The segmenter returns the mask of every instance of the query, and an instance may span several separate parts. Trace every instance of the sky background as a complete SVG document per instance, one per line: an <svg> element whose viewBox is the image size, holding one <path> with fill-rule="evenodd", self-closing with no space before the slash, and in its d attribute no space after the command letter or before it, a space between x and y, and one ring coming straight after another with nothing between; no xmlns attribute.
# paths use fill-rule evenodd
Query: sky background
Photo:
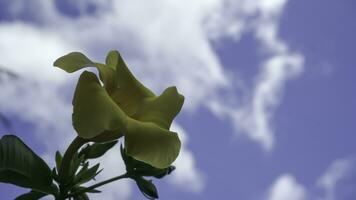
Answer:
<svg viewBox="0 0 356 200"><path fill-rule="evenodd" d="M166 87L175 85L186 98L184 107L172 128L179 132L183 145L182 151L175 163L177 170L164 180L154 180L159 190L160 199L212 200L221 199L256 200L349 200L356 199L356 105L355 66L356 2L351 0L313 0L155 0L150 1L136 0L109 0L49 1L0 0L0 66L19 75L15 77L4 74L0 74L0 111L11 121L11 128L0 124L0 136L10 133L18 135L53 166L54 153L58 148L63 152L75 135L71 125L71 98L79 73L67 74L51 66L55 59L72 51L81 51L94 60L103 62L107 52L112 49L119 50L135 75L158 94ZM132 181L121 181L102 188L103 193L92 198L112 200L116 199L129 200L144 199ZM118 149L114 148L102 160L104 168L100 180L125 172ZM1 199L10 200L28 190L0 183Z"/></svg>

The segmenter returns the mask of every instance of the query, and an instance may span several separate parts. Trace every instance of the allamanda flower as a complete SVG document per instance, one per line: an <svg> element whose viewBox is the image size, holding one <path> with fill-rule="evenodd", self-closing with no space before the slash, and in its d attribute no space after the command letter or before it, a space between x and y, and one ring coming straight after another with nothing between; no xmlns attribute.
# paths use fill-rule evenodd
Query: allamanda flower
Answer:
<svg viewBox="0 0 356 200"><path fill-rule="evenodd" d="M157 168L166 168L175 160L179 153L181 144L176 132L169 131L172 122L174 118L180 111L184 101L184 97L178 93L176 87L169 87L159 96L156 95L137 80L129 70L120 55L117 51L110 51L106 58L106 64L97 63L92 61L81 53L77 52L70 53L56 60L54 65L70 73L74 72L80 69L93 66L97 68L99 73L100 82L95 74L91 72L85 71L80 75L73 99L73 112L72 116L73 126L80 137L99 142L116 139L122 136L124 137L126 153L136 159L149 164Z"/></svg>

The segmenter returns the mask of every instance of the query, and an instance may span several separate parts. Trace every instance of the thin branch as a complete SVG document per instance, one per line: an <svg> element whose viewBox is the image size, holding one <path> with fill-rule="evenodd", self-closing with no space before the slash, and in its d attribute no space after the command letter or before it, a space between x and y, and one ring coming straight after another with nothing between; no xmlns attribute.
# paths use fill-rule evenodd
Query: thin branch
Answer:
<svg viewBox="0 0 356 200"><path fill-rule="evenodd" d="M76 196L92 190L99 187L112 182L125 178L129 178L128 174L126 172L125 174L117 176L107 180L100 182L89 187L85 188L81 190L79 190L68 195L66 198L68 198Z"/></svg>

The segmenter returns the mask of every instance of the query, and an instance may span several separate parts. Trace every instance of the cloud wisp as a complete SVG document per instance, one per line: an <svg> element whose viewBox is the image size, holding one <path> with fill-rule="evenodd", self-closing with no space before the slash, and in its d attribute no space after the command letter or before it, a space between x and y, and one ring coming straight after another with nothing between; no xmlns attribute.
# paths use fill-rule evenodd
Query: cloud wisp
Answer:
<svg viewBox="0 0 356 200"><path fill-rule="evenodd" d="M297 181L294 176L293 176L289 174L283 174L275 180L275 181L269 190L268 194L266 199L271 200L287 200L285 199L292 200L306 200L307 192L303 185L297 182Z"/></svg>
<svg viewBox="0 0 356 200"><path fill-rule="evenodd" d="M350 199L356 198L356 193L355 189L356 183L356 165L355 158L351 158L347 159L339 159L334 161L317 181L317 185L324 193L323 198L321 199L327 200Z"/></svg>
<svg viewBox="0 0 356 200"><path fill-rule="evenodd" d="M301 183L297 181L296 177L291 174L283 174L276 178L276 179L269 188L266 195L266 199L271 200L282 200L286 199L295 200L307 200L311 199L324 200L332 200L355 199L356 197L355 184L356 186L356 167L355 156L350 158L338 159L333 161L316 181L315 185L312 185L312 187L307 187Z"/></svg>
<svg viewBox="0 0 356 200"><path fill-rule="evenodd" d="M207 106L219 116L230 120L234 126L237 134L242 134L246 135L251 139L261 144L264 149L268 151L272 150L275 142L275 132L272 125L275 111L278 107L282 99L283 91L288 81L301 75L303 71L304 58L301 54L291 51L287 43L278 36L279 22L288 0L277 0L273 1L257 0L241 0L239 1L228 1L227 7L221 8L227 12L220 12L221 16L215 17L216 23L221 24L226 27L218 27L222 30L231 30L227 32L213 32L213 39L217 40L221 37L231 37L238 40L246 34L252 34L259 43L259 49L265 57L262 61L259 72L255 77L255 82L253 87L246 91L243 98L234 97L242 100L237 104L231 104L217 97L208 102ZM231 23L220 23L226 19L230 19ZM231 96L236 95L232 93Z"/></svg>

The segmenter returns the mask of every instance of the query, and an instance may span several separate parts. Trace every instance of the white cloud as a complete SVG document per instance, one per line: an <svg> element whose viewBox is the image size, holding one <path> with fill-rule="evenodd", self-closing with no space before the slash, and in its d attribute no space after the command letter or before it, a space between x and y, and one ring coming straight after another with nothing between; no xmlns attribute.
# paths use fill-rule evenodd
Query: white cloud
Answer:
<svg viewBox="0 0 356 200"><path fill-rule="evenodd" d="M274 139L274 132L270 126L274 111L281 101L281 94L288 79L300 75L302 68L303 59L300 55L294 54L288 55L276 55L267 60L264 65L252 95L251 103L241 109L237 114L237 119L240 123L237 124L237 128L245 130L251 138L262 143L265 148L269 150L273 147Z"/></svg>
<svg viewBox="0 0 356 200"><path fill-rule="evenodd" d="M306 200L307 196L307 194L306 190L303 185L297 182L297 181L294 176L293 176L289 174L284 174L277 178L271 187L269 191L267 199L270 200Z"/></svg>
<svg viewBox="0 0 356 200"><path fill-rule="evenodd" d="M0 23L0 50L2 57L0 65L7 68L21 76L35 79L38 81L47 81L54 82L58 84L63 83L66 78L66 74L62 72L57 72L60 70L55 70L52 66L53 61L57 58L75 49L79 49L74 45L69 43L64 40L58 35L50 31L40 29L30 25L19 22L12 23Z"/></svg>
<svg viewBox="0 0 356 200"><path fill-rule="evenodd" d="M350 199L356 198L356 193L355 189L356 181L356 165L354 159L339 159L332 162L332 163L323 174L317 181L317 186L323 190L324 194L322 199L327 200Z"/></svg>
<svg viewBox="0 0 356 200"><path fill-rule="evenodd" d="M262 143L266 150L271 150L274 142L274 131L271 125L274 113L280 103L284 88L288 80L295 78L302 74L304 67L304 57L297 53L290 51L287 43L282 40L278 35L280 17L287 2L287 0L277 0L271 1L263 0L256 3L255 7L260 16L256 21L256 25L254 28L255 37L260 41L263 49L270 55L269 58L265 59L251 96L251 103L247 107L242 109L242 118L246 123L241 123L243 129L247 129L252 138Z"/></svg>
<svg viewBox="0 0 356 200"><path fill-rule="evenodd" d="M60 91L57 85L50 82L40 83L24 77L21 77L17 79L9 79L3 77L1 84L0 109L5 113L12 115L14 115L27 122L34 123L36 127L35 135L37 136L38 140L43 142L46 148L50 150L51 155L54 155L55 149L59 148L63 150L63 146L61 145L68 143L74 133L73 129L71 127L71 118L70 118L72 110L70 103L65 101L63 95L59 94ZM29 134L27 133L18 133L21 134Z"/></svg>
<svg viewBox="0 0 356 200"><path fill-rule="evenodd" d="M279 176L272 185L269 189L267 195L266 199L271 200L305 200L309 199L328 200L347 200L356 198L356 192L355 188L356 182L356 168L355 157L339 159L333 161L316 181L316 185L308 188L298 182L294 176L290 174L284 174Z"/></svg>
<svg viewBox="0 0 356 200"><path fill-rule="evenodd" d="M280 11L282 10L284 6L287 2L287 0L260 0L258 5L261 11L261 12L265 12L269 14L274 14L279 15Z"/></svg>
<svg viewBox="0 0 356 200"><path fill-rule="evenodd" d="M220 13L220 16L214 18L218 24L225 24L221 23L222 20L229 19L242 26L227 36L236 35L235 40L240 39L243 34L250 33L254 35L259 44L260 49L267 58L263 60L258 74L256 77L254 87L244 94L245 98L240 98L240 102L236 103L232 103L226 102L225 98L215 97L207 102L207 106L216 114L220 117L229 119L235 127L236 133L241 133L260 143L266 150L271 150L275 142L273 126L272 125L275 110L277 109L281 101L284 88L288 81L301 75L303 71L304 57L297 53L290 51L287 43L282 40L278 37L279 20L283 10L287 2L286 0L276 0L272 1L262 0L252 0L229 1L228 7L223 7L228 11ZM220 37L226 37L226 32L220 33L219 32L212 36L216 41ZM236 18L230 16L237 16ZM225 29L220 27L223 31ZM210 27L216 27L211 25Z"/></svg>

